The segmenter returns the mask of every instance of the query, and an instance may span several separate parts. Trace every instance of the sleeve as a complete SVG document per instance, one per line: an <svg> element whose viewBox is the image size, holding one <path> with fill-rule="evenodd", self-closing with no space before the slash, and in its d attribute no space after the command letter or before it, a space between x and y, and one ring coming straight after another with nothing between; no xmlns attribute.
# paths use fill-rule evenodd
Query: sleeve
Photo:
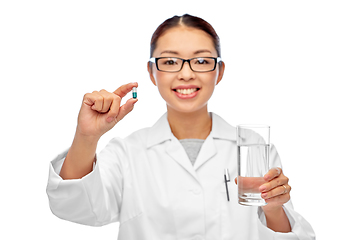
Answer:
<svg viewBox="0 0 360 240"><path fill-rule="evenodd" d="M97 161L92 172L80 179L64 180L58 175L68 151L66 151L57 156L50 164L48 183L46 191L49 199L50 208L54 215L62 219L86 225L97 226L101 226L113 222L119 221L120 211L120 207L123 199L122 195L124 182L124 175L127 171L127 167L126 145L120 140L114 139L107 145L105 149L96 156Z"/></svg>
<svg viewBox="0 0 360 240"><path fill-rule="evenodd" d="M283 205L283 207L288 218L291 226L292 231L288 233L275 232L267 227L265 215L261 207L258 208L258 214L259 218L258 225L260 239L286 240L315 240L315 234L310 224L298 213L294 209L291 200ZM269 157L270 163L270 168L275 167L282 167L279 155L274 145L270 145L270 153Z"/></svg>

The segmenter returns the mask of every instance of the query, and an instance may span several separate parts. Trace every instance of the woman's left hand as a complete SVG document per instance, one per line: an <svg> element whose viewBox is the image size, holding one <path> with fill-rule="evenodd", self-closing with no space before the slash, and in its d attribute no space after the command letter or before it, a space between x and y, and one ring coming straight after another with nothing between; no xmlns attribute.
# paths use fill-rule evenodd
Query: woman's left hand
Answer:
<svg viewBox="0 0 360 240"><path fill-rule="evenodd" d="M259 189L261 193L261 197L267 202L267 205L263 207L264 211L265 209L269 210L278 208L290 200L290 195L291 187L288 183L289 179L283 173L281 168L271 168L264 176L264 180L268 182L260 186Z"/></svg>

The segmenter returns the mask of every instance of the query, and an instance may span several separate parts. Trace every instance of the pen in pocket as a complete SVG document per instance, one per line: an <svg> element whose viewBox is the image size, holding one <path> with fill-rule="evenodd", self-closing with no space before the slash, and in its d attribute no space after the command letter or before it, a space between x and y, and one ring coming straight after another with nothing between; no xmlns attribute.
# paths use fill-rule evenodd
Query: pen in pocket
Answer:
<svg viewBox="0 0 360 240"><path fill-rule="evenodd" d="M229 196L228 186L227 183L230 182L230 178L228 169L226 169L228 168L224 169L224 177L225 185L227 196L227 200L230 201Z"/></svg>

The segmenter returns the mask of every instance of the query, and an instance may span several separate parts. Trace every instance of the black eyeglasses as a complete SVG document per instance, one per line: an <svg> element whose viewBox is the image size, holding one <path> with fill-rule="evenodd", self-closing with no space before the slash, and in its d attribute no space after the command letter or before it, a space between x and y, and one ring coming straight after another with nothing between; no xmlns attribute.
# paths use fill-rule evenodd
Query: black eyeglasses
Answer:
<svg viewBox="0 0 360 240"><path fill-rule="evenodd" d="M189 59L185 59L173 57L164 57L156 58L152 57L149 61L156 64L157 70L165 72L180 72L185 62L188 62L189 64L190 69L195 72L209 72L215 70L216 68L217 63L222 61L220 57L215 58L211 57L198 57Z"/></svg>

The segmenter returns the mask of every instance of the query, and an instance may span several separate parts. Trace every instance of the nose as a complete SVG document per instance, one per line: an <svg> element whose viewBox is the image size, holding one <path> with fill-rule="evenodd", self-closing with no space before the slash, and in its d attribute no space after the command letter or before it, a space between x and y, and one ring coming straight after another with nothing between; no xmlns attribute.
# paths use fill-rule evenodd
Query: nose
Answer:
<svg viewBox="0 0 360 240"><path fill-rule="evenodd" d="M190 62L185 62L182 68L179 72L179 79L186 80L191 80L195 78L195 74L194 73L191 69L189 63Z"/></svg>

